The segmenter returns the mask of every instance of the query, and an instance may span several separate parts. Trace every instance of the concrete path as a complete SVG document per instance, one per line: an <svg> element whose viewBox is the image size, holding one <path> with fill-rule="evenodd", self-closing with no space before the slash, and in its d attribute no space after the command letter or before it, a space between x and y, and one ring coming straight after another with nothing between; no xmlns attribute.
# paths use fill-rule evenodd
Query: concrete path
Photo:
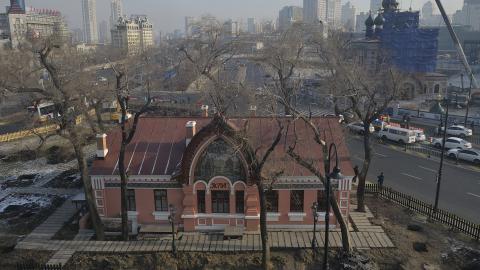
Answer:
<svg viewBox="0 0 480 270"><path fill-rule="evenodd" d="M32 231L22 242L30 242L35 241L48 240L52 238L63 226L65 222L69 220L74 214L77 210L71 200L67 199L62 206L56 209L56 211L44 222Z"/></svg>

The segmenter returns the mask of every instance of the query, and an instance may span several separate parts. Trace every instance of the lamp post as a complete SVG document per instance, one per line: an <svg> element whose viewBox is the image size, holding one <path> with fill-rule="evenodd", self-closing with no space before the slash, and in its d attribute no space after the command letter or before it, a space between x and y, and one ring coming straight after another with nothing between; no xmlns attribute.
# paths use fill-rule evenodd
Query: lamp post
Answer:
<svg viewBox="0 0 480 270"><path fill-rule="evenodd" d="M176 253L175 236L175 219L176 211L175 207L171 204L169 206L169 214L168 219L171 224L172 234L172 253L176 258Z"/></svg>
<svg viewBox="0 0 480 270"><path fill-rule="evenodd" d="M325 238L323 268L324 270L328 269L328 258L329 240L328 235L329 237L329 227L330 205L330 192L331 186L330 184L331 180L339 180L343 178L340 172L341 172L339 167L338 161L338 157L337 148L336 144L332 143L329 148L328 155L328 161L325 168L326 182L326 203L325 226ZM330 159L332 152L334 149L335 157L335 166L332 172L330 172Z"/></svg>
<svg viewBox="0 0 480 270"><path fill-rule="evenodd" d="M434 213L437 211L438 207L439 196L440 190L442 173L443 167L444 155L445 151L446 135L447 126L449 114L449 107L450 103L448 99L445 99L447 109L446 110L444 126L443 135L443 139L441 152L440 163L438 172L437 177L437 183L435 200L434 209Z"/></svg>
<svg viewBox="0 0 480 270"><path fill-rule="evenodd" d="M470 78L470 86L467 101L466 108L466 112L464 122L465 127L467 127L467 124L469 112L469 108L471 97L471 93L473 85L472 86L473 77L473 73ZM463 77L462 79L462 85L463 83ZM472 121L473 123L473 120Z"/></svg>
<svg viewBox="0 0 480 270"><path fill-rule="evenodd" d="M313 258L315 258L316 254L316 225L318 221L319 216L318 213L318 203L316 202L315 201L312 205L311 210L312 208L312 214L314 223L313 226L313 231L312 246Z"/></svg>

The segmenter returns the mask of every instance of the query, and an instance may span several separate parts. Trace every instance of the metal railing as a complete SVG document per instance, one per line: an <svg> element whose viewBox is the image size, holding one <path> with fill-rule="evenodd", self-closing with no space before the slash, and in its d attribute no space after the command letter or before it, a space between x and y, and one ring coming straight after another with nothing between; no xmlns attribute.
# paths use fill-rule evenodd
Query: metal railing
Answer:
<svg viewBox="0 0 480 270"><path fill-rule="evenodd" d="M19 263L16 265L16 269L19 270L62 270L63 268L61 264L46 264L28 263Z"/></svg>
<svg viewBox="0 0 480 270"><path fill-rule="evenodd" d="M366 184L365 191L368 194L376 194L384 198L409 209L423 215L427 216L430 220L437 221L461 232L473 238L478 242L480 238L480 225L467 220L445 210L440 209L434 210L434 205L426 203L409 195L396 191L389 187L381 187L377 184Z"/></svg>

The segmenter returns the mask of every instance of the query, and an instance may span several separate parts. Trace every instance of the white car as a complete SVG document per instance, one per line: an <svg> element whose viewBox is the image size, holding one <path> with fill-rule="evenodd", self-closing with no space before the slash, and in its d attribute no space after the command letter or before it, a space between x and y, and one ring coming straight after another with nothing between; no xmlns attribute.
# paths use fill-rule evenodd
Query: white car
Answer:
<svg viewBox="0 0 480 270"><path fill-rule="evenodd" d="M347 125L348 129L353 132L361 134L365 133L364 132L364 126L363 122L355 122ZM372 133L375 131L373 125L370 124L369 130L371 134Z"/></svg>
<svg viewBox="0 0 480 270"><path fill-rule="evenodd" d="M448 139L447 137L445 144L445 148L450 149L470 149L472 148L472 144L460 138L454 137L449 137ZM437 138L433 140L432 145L433 145L437 148L441 148L443 143L443 138Z"/></svg>
<svg viewBox="0 0 480 270"><path fill-rule="evenodd" d="M384 141L389 140L397 142L401 144L411 144L416 142L416 136L413 130L406 129L394 126L392 126L386 125L388 126L384 126L378 133L377 136L383 140Z"/></svg>
<svg viewBox="0 0 480 270"><path fill-rule="evenodd" d="M470 149L462 149L464 150L456 149L452 149L447 152L448 157L455 159L457 159L472 162L476 164L476 165L480 165L480 150Z"/></svg>
<svg viewBox="0 0 480 270"><path fill-rule="evenodd" d="M426 136L423 131L419 130L413 130L413 131L415 134L416 138L416 142L422 142L426 140Z"/></svg>
<svg viewBox="0 0 480 270"><path fill-rule="evenodd" d="M468 136L472 136L473 133L472 130L465 127L461 125L454 125L449 127L448 126L446 133L449 135L464 138ZM443 132L443 127L442 130Z"/></svg>

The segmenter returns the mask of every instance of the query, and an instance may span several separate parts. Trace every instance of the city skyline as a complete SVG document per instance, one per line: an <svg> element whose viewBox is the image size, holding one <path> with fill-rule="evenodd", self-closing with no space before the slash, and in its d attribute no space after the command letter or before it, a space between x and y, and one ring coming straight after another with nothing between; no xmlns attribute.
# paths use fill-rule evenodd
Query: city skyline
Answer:
<svg viewBox="0 0 480 270"><path fill-rule="evenodd" d="M303 6L303 0L264 0L260 1L252 0L245 0L240 2L220 0L176 0L175 2L162 0L161 1L143 0L123 0L125 14L144 14L150 17L157 30L164 32L171 32L176 29L184 29L185 16L200 16L204 14L210 14L221 19L231 18L235 20L243 19L244 24L250 16L260 21L262 19L276 19L281 8L288 5ZM78 28L82 28L81 0L69 0L67 5L65 1L57 0L44 0L40 1L26 0L26 6L32 6L38 8L51 8L59 10L67 19L68 24L71 29ZM110 21L110 6L111 0L97 0L97 19L100 23L103 20ZM457 0L455 1L443 1L448 13L452 14L457 10L462 8L463 1ZM351 0L350 2L355 6L358 13L369 10L370 4L370 0ZM426 0L412 2L412 8L416 10L420 10ZM404 0L399 2L402 9L408 9L411 1ZM5 6L9 5L9 0L0 0L0 7L3 12ZM350 1L342 0L342 4Z"/></svg>

